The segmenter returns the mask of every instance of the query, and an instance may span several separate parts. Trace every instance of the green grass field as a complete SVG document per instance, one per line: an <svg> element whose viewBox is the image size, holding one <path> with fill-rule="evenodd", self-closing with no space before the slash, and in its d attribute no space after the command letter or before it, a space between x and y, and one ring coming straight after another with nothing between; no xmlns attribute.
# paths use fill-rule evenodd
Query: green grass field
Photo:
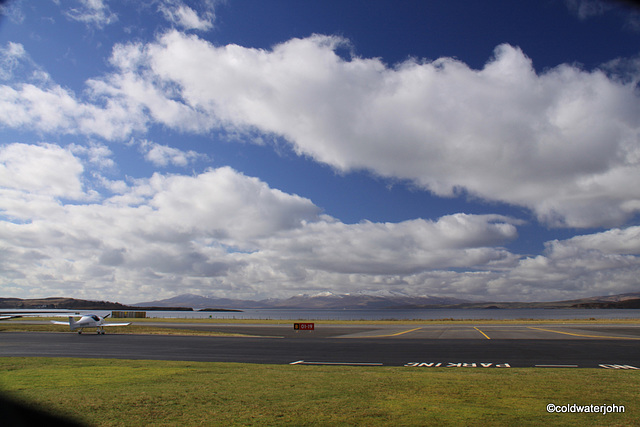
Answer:
<svg viewBox="0 0 640 427"><path fill-rule="evenodd" d="M206 331L202 331L186 329L147 326L143 324L134 324L129 326L107 328L107 333L114 334L139 334L162 335L190 335L213 336L248 336L240 334L231 334L222 332ZM39 324L24 324L14 321L0 322L0 332L50 332L71 333L68 326L48 324L47 323ZM95 334L95 328L87 328L85 333L91 334Z"/></svg>
<svg viewBox="0 0 640 427"><path fill-rule="evenodd" d="M0 387L6 395L95 426L163 425L169 426L214 425L289 425L293 426L376 425L410 426L435 425L640 425L640 372L597 369L466 369L382 367L298 366L96 359L28 358L0 358ZM625 406L625 413L601 414L549 414L546 409L548 403L588 405L616 404Z"/></svg>

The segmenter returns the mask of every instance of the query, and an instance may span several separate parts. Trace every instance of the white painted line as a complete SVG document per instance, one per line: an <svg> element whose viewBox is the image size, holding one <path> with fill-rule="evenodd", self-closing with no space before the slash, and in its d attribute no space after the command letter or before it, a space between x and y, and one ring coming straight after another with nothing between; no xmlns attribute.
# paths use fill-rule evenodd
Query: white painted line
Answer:
<svg viewBox="0 0 640 427"><path fill-rule="evenodd" d="M640 368L630 365L609 364L599 364L599 368L600 367L607 369L614 369L633 370L640 370Z"/></svg>
<svg viewBox="0 0 640 427"><path fill-rule="evenodd" d="M567 365L551 364L548 364L544 365L535 365L535 367L539 367L558 368L576 368L579 366L577 365Z"/></svg>
<svg viewBox="0 0 640 427"><path fill-rule="evenodd" d="M383 366L383 364L381 363L354 362L316 362L300 360L295 362L290 363L290 365L334 365L357 366Z"/></svg>

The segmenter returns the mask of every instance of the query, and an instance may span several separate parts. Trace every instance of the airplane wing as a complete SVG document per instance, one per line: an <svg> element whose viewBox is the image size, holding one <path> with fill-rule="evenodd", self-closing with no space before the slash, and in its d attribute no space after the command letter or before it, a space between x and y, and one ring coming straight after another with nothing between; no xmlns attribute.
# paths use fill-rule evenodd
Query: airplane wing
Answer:
<svg viewBox="0 0 640 427"><path fill-rule="evenodd" d="M56 314L54 315L46 313L41 313L43 314L0 314L0 321L3 320L7 320L15 318L36 317L69 317L68 313L64 315L60 314Z"/></svg>
<svg viewBox="0 0 640 427"><path fill-rule="evenodd" d="M108 323L110 324L105 323L105 324L101 325L106 327L109 326L127 326L132 324L130 323Z"/></svg>
<svg viewBox="0 0 640 427"><path fill-rule="evenodd" d="M18 312L6 310L0 310L0 320L7 320L15 318L36 317L69 317L70 313L63 314L60 312L44 312L24 311ZM80 316L76 314L73 317Z"/></svg>

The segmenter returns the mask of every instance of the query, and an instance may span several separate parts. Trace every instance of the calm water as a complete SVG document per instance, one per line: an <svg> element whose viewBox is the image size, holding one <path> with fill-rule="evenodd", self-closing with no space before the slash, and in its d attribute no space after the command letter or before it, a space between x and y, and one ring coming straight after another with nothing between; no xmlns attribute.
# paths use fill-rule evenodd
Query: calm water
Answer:
<svg viewBox="0 0 640 427"><path fill-rule="evenodd" d="M240 312L156 311L147 311L147 317L164 318L201 318L234 319L314 320L383 320L387 319L398 320L461 319L587 319L627 319L640 318L640 309L471 309L407 309L403 310L383 309L342 310L260 309L246 309ZM93 313L104 316L112 311L97 310L89 311L80 309L80 314ZM55 310L41 310L50 313ZM67 310L59 312L69 313Z"/></svg>
<svg viewBox="0 0 640 427"><path fill-rule="evenodd" d="M366 310L319 310L247 309L242 312L161 312L147 311L147 317L205 318L236 319L315 320L377 320L392 319L396 320L431 319L587 319L591 318L600 319L617 319L640 318L640 310L628 309L488 309L414 309L396 310L388 309Z"/></svg>

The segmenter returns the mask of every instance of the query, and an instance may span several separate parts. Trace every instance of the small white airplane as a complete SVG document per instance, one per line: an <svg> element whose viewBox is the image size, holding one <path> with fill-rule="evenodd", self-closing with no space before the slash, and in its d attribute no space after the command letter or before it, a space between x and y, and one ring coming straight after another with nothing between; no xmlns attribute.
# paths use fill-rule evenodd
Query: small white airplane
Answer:
<svg viewBox="0 0 640 427"><path fill-rule="evenodd" d="M127 326L132 323L105 323L104 319L110 315L103 317L93 314L88 314L81 317L77 322L72 315L68 317L68 322L50 321L54 324L61 325L68 325L71 331L78 329L78 333L81 334L84 328L96 328L97 334L105 334L104 327L121 326Z"/></svg>

